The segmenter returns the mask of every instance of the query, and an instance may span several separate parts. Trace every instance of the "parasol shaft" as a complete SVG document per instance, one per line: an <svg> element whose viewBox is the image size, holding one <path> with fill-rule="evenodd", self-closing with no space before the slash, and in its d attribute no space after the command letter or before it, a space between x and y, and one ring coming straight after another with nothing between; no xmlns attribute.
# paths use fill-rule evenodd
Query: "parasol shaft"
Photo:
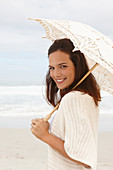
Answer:
<svg viewBox="0 0 113 170"><path fill-rule="evenodd" d="M93 71L98 64L97 62L85 75L73 88L74 89L82 82L87 78L89 74Z"/></svg>
<svg viewBox="0 0 113 170"><path fill-rule="evenodd" d="M44 121L48 121L51 117L51 116L59 107L60 103L58 103L56 107L55 107L51 113L45 116Z"/></svg>
<svg viewBox="0 0 113 170"><path fill-rule="evenodd" d="M73 88L74 89L82 82L87 78L89 74L93 71L98 64L97 62L86 74ZM51 113L45 116L44 121L48 121L51 117L51 116L59 107L60 103L58 103L56 107L55 107Z"/></svg>

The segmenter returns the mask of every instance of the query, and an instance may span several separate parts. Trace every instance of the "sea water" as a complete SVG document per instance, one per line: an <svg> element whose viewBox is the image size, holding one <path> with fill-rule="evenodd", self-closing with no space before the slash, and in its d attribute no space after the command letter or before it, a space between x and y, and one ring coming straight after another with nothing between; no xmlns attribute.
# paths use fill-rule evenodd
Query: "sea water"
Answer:
<svg viewBox="0 0 113 170"><path fill-rule="evenodd" d="M45 87L43 86L17 86L13 87L7 86L4 86L0 87L0 127L13 127L17 128L30 127L30 123L31 119L36 118L42 118L52 110L52 107L49 106L46 101L45 96Z"/></svg>
<svg viewBox="0 0 113 170"><path fill-rule="evenodd" d="M12 86L14 87L8 86L0 86L0 127L6 128L4 127L13 128L30 128L31 120L31 119L36 118L42 118L46 115L53 109L52 106L48 105L48 104L45 98L45 87L43 86ZM100 105L100 113L99 128L100 130L109 131L113 131L113 96L108 93L102 92L102 101Z"/></svg>

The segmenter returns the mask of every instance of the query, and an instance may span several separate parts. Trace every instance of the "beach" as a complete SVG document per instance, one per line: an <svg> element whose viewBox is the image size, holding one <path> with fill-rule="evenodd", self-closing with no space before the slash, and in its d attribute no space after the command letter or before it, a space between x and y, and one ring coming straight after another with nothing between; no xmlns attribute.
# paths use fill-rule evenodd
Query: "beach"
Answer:
<svg viewBox="0 0 113 170"><path fill-rule="evenodd" d="M0 170L43 170L44 166L46 165L47 157L47 145L39 140L33 136L30 130L31 129L23 128L0 128L0 137L1 135L0 144ZM98 140L98 170L113 170L113 145L112 147L113 141L113 132L107 132L99 131Z"/></svg>
<svg viewBox="0 0 113 170"><path fill-rule="evenodd" d="M1 135L0 144L0 170L42 170L47 159L47 145L43 143L34 137L31 132L30 129L14 128L0 128L0 137Z"/></svg>

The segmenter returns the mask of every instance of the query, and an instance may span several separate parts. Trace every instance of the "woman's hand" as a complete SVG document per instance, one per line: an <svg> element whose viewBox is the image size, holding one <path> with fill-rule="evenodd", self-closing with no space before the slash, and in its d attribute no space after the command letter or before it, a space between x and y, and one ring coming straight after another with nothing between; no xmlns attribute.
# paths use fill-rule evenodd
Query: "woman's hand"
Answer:
<svg viewBox="0 0 113 170"><path fill-rule="evenodd" d="M42 120L44 119L40 119L36 118L38 119L33 119L31 125L31 131L33 134L34 135L39 139L45 142L46 142L45 139L46 141L48 134L49 136L49 130L48 132L49 128L49 122Z"/></svg>

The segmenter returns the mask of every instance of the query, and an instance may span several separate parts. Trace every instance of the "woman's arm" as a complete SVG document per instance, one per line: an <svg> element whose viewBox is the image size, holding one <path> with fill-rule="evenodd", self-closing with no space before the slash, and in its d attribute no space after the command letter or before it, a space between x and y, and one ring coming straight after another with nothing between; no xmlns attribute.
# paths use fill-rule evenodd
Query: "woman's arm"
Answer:
<svg viewBox="0 0 113 170"><path fill-rule="evenodd" d="M47 137L46 135L44 139L43 138L43 142L44 142L51 146L52 147L65 157L72 161L73 161L86 167L86 168L90 168L91 167L81 162L75 160L68 156L66 152L65 153L64 145L64 141L55 136L51 135L53 134L48 133Z"/></svg>
<svg viewBox="0 0 113 170"><path fill-rule="evenodd" d="M49 123L44 121L43 119L36 119L34 120L33 118L31 126L32 127L31 130L34 135L41 140L56 150L61 154L68 159L73 161L86 167L86 168L90 168L91 167L81 162L75 160L68 156L66 152L65 153L64 145L64 141L57 137L52 135L53 134L50 134L48 130L49 128Z"/></svg>

